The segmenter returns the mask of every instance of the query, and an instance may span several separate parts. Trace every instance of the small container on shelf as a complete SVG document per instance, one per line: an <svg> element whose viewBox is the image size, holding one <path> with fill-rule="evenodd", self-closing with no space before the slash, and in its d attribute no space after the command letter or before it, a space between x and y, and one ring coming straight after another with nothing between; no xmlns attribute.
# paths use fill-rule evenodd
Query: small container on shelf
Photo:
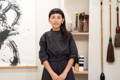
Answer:
<svg viewBox="0 0 120 80"><path fill-rule="evenodd" d="M67 31L72 32L73 30L73 24L71 23L67 23L66 25Z"/></svg>
<svg viewBox="0 0 120 80"><path fill-rule="evenodd" d="M84 71L84 56L80 56L79 59L79 71Z"/></svg>
<svg viewBox="0 0 120 80"><path fill-rule="evenodd" d="M80 64L76 63L74 69L75 72L79 72L79 65Z"/></svg>
<svg viewBox="0 0 120 80"><path fill-rule="evenodd" d="M84 56L80 56L79 58L78 56L78 63L75 64L74 71L79 72L84 71Z"/></svg>
<svg viewBox="0 0 120 80"><path fill-rule="evenodd" d="M76 32L88 32L89 28L89 15L84 12L80 13L76 13L75 18L75 27L73 31Z"/></svg>

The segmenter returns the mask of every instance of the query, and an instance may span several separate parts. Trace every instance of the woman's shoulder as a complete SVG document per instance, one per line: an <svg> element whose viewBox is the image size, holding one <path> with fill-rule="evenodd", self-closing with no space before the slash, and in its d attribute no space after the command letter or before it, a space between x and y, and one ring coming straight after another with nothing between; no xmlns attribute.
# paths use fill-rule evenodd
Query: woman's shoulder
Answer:
<svg viewBox="0 0 120 80"><path fill-rule="evenodd" d="M45 41L46 39L46 35L50 34L49 33L49 31L47 31L43 33L40 38L40 41Z"/></svg>

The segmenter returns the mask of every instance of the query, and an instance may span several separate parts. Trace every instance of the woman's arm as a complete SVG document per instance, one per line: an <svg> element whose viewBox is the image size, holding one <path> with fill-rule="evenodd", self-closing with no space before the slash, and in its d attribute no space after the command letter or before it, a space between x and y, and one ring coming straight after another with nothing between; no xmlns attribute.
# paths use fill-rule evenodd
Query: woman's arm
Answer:
<svg viewBox="0 0 120 80"><path fill-rule="evenodd" d="M74 59L72 58L70 58L66 67L64 71L64 73L66 73L67 74L71 68L74 62Z"/></svg>
<svg viewBox="0 0 120 80"><path fill-rule="evenodd" d="M48 61L46 59L43 63L43 65L44 65L46 69L49 73L53 80L60 80L58 75L54 72L50 66Z"/></svg>
<svg viewBox="0 0 120 80"><path fill-rule="evenodd" d="M50 66L48 61L46 59L43 63L43 64L48 72L50 73L48 74L52 74L54 72Z"/></svg>
<svg viewBox="0 0 120 80"><path fill-rule="evenodd" d="M66 77L69 71L73 65L74 61L74 59L72 58L70 58L66 67L63 72L59 77L60 77L60 80L65 80Z"/></svg>

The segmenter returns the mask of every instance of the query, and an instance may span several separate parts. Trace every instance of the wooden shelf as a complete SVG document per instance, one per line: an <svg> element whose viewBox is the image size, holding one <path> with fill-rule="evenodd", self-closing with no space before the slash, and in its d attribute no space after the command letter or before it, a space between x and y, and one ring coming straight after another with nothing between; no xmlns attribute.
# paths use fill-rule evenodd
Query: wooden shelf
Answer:
<svg viewBox="0 0 120 80"><path fill-rule="evenodd" d="M29 68L27 69L34 68L38 68L38 66L1 66L0 69L12 69L23 68L27 68L25 69Z"/></svg>
<svg viewBox="0 0 120 80"><path fill-rule="evenodd" d="M88 36L90 34L87 32L71 32L72 34L78 36L76 35L84 36Z"/></svg>
<svg viewBox="0 0 120 80"><path fill-rule="evenodd" d="M83 75L88 75L88 71L86 70L84 71L74 71L74 74Z"/></svg>

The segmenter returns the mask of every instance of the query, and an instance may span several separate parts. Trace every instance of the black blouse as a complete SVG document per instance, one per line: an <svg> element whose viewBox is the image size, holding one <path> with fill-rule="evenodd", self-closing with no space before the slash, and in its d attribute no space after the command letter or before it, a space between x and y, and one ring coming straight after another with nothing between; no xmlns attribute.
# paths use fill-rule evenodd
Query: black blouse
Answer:
<svg viewBox="0 0 120 80"><path fill-rule="evenodd" d="M45 32L40 39L39 45L40 45L39 57L41 61L42 64L45 60L48 60L49 62L49 59L54 58L58 59L57 58L67 57L68 59L73 58L74 58L75 62L74 61L74 65L76 61L77 63L78 61L78 52L75 42L71 33L69 31L67 37L67 41L65 42L62 38L61 32L60 31L56 31L50 30L52 31Z"/></svg>

